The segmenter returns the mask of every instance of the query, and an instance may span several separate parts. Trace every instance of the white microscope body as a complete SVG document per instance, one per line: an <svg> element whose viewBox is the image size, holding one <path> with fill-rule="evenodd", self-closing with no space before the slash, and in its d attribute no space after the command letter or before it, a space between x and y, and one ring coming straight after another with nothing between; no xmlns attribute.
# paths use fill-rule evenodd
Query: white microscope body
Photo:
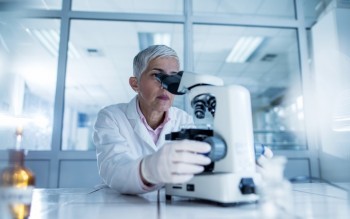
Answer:
<svg viewBox="0 0 350 219"><path fill-rule="evenodd" d="M191 180L183 184L166 184L166 195L168 200L173 196L180 196L197 198L214 201L223 204L228 204L244 202L252 202L257 201L256 186L260 181L260 176L256 171L251 106L249 91L244 87L237 85L224 85L223 81L219 78L214 76L197 74L186 72L182 72L180 83L177 89L178 93L187 93L190 100L192 100L192 106L195 107L196 100L202 100L208 97L215 97L216 102L213 115L213 129L214 135L222 139L225 145L224 152L219 149L219 153L225 153L219 156L219 160L215 161L211 171L202 173L194 176Z"/></svg>

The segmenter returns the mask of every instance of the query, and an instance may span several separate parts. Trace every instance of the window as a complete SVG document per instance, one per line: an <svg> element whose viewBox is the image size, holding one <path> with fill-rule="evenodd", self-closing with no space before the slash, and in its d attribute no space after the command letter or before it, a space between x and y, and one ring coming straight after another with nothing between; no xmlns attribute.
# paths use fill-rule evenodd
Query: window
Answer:
<svg viewBox="0 0 350 219"><path fill-rule="evenodd" d="M193 0L193 15L223 17L232 19L234 17L238 18L242 16L248 16L258 18L266 17L275 18L295 19L294 0L235 0L236 1L228 0Z"/></svg>
<svg viewBox="0 0 350 219"><path fill-rule="evenodd" d="M207 25L194 25L194 64L195 72L201 73L212 74L223 78L226 84L239 84L248 88L251 93L252 104L255 142L263 143L275 149L306 149L303 107L303 100L301 86L301 77L299 61L299 56L296 33L296 29L263 28Z"/></svg>
<svg viewBox="0 0 350 219"><path fill-rule="evenodd" d="M19 126L18 122L22 121L24 130L23 146L30 151L27 157L28 167L36 173L38 186L52 188L68 185L81 186L82 179L88 185L92 186L99 182L98 172L94 171L84 174L84 170L96 165L96 156L92 142L92 129L98 111L106 105L129 101L135 94L129 87L128 79L132 72L132 59L139 50L150 44L158 44L159 40L175 49L180 57L181 69L220 76L227 83L237 83L249 88L252 98L255 141L283 150L277 153L293 158L305 158L311 166L317 163L314 154L296 150L307 149L305 137L303 95L309 102L310 91L301 91L301 72L308 79L306 39L303 32L311 27L328 4L330 0L195 0L133 0L127 1L113 0L39 0L17 1L5 0L0 6L0 137L0 169L5 165L7 157L3 150L15 145L15 129ZM243 43L249 45L251 52L246 52L244 56L237 56L233 51L235 45ZM175 98L174 105L189 111L190 109L186 96ZM79 178L67 181L67 176L75 172L81 172ZM309 152L315 148L314 136L309 136ZM310 122L310 108L306 106L306 117ZM306 24L301 16L296 18L296 14L302 14L303 10ZM307 81L303 81L303 87L308 87ZM318 169L311 168L312 173L317 173ZM14 19L19 15L26 19ZM76 164L73 172L70 164ZM26 8L29 12L17 11Z"/></svg>
<svg viewBox="0 0 350 219"><path fill-rule="evenodd" d="M88 1L84 0L72 0L72 9L82 11L92 11L115 12L125 12L155 14L183 14L183 1L179 0L149 0L146 2L143 0L121 1L115 0L92 0Z"/></svg>
<svg viewBox="0 0 350 219"><path fill-rule="evenodd" d="M175 49L179 56L182 64L183 56L183 26L178 24L147 23L137 22L84 21L80 20L72 20L69 45L68 63L65 90L65 99L64 122L62 150L94 150L94 146L92 142L92 129L98 112L102 107L113 104L125 102L129 102L136 94L129 86L128 82L129 78L133 74L132 63L135 55L142 49L154 44L164 44L170 46Z"/></svg>
<svg viewBox="0 0 350 219"><path fill-rule="evenodd" d="M0 72L0 121L0 137L4 143L0 145L0 149L12 148L15 144L15 131L19 126L23 127L23 140L22 145L25 149L34 150L50 150L53 124L53 110L56 84L60 21L53 19L19 19L9 21L4 23L0 23L0 54L2 57L2 68Z"/></svg>
<svg viewBox="0 0 350 219"><path fill-rule="evenodd" d="M62 8L62 0L25 0L27 1L22 1L18 4L22 4L23 7L23 5L27 8L37 9L48 10L57 10Z"/></svg>

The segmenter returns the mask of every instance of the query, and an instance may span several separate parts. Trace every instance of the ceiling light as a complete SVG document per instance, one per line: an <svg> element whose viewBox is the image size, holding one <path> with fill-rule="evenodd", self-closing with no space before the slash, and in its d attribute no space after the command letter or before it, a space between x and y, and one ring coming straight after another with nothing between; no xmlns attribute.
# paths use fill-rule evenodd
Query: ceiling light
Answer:
<svg viewBox="0 0 350 219"><path fill-rule="evenodd" d="M32 30L26 29L27 32L32 35L33 34L34 36L41 44L52 56L57 57L58 55L60 37L57 31L52 29L39 29L41 30L35 29ZM80 54L72 43L73 42L68 42L68 56L71 58L80 58Z"/></svg>
<svg viewBox="0 0 350 219"><path fill-rule="evenodd" d="M152 45L163 45L170 46L171 40L171 35L168 33L159 33L143 32L139 32L138 35L139 44L140 50L146 49L148 47Z"/></svg>
<svg viewBox="0 0 350 219"><path fill-rule="evenodd" d="M80 58L80 54L79 53L75 47L70 40L68 43L68 55L69 57L78 58L78 59Z"/></svg>
<svg viewBox="0 0 350 219"><path fill-rule="evenodd" d="M170 43L171 39L170 34L164 33L155 33L153 36L154 44L157 45L165 45L170 46Z"/></svg>
<svg viewBox="0 0 350 219"><path fill-rule="evenodd" d="M247 61L248 59L256 50L261 44L262 43L264 38L262 37L241 37L234 46L230 53L227 57L225 62L234 63L242 63Z"/></svg>
<svg viewBox="0 0 350 219"><path fill-rule="evenodd" d="M49 53L55 57L59 56L58 55L58 43L55 43L55 40L54 40L52 35L48 34L49 33L45 30L37 30L35 29L31 31L34 35L39 41L42 45Z"/></svg>

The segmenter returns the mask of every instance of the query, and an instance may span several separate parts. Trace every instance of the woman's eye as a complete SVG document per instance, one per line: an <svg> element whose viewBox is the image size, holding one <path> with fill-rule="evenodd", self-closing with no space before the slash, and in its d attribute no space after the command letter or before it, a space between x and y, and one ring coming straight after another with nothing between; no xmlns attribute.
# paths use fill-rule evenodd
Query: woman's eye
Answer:
<svg viewBox="0 0 350 219"><path fill-rule="evenodd" d="M152 72L152 77L156 77L158 75L163 73L157 72L153 73Z"/></svg>
<svg viewBox="0 0 350 219"><path fill-rule="evenodd" d="M153 73L152 72L151 77L156 78L157 73Z"/></svg>

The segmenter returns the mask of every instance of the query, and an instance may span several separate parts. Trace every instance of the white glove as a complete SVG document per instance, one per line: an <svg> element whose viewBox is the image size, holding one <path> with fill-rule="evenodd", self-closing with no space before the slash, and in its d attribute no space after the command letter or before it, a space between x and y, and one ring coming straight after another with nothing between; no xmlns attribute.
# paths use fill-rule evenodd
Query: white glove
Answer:
<svg viewBox="0 0 350 219"><path fill-rule="evenodd" d="M271 149L267 147L265 147L264 152L264 154L260 156L259 157L256 161L257 165L257 168L258 172L261 172L265 162L273 157L273 153Z"/></svg>
<svg viewBox="0 0 350 219"><path fill-rule="evenodd" d="M183 183L191 179L194 175L203 171L204 169L203 165L210 165L211 159L200 153L209 153L211 146L207 143L198 141L186 140L182 140L180 141L174 141L169 143L165 145L159 150L153 154L148 156L144 157L141 164L141 173L144 179L150 183L154 184L165 183Z"/></svg>
<svg viewBox="0 0 350 219"><path fill-rule="evenodd" d="M265 147L263 157L269 159L271 159L273 157L273 153L271 149L269 147Z"/></svg>

